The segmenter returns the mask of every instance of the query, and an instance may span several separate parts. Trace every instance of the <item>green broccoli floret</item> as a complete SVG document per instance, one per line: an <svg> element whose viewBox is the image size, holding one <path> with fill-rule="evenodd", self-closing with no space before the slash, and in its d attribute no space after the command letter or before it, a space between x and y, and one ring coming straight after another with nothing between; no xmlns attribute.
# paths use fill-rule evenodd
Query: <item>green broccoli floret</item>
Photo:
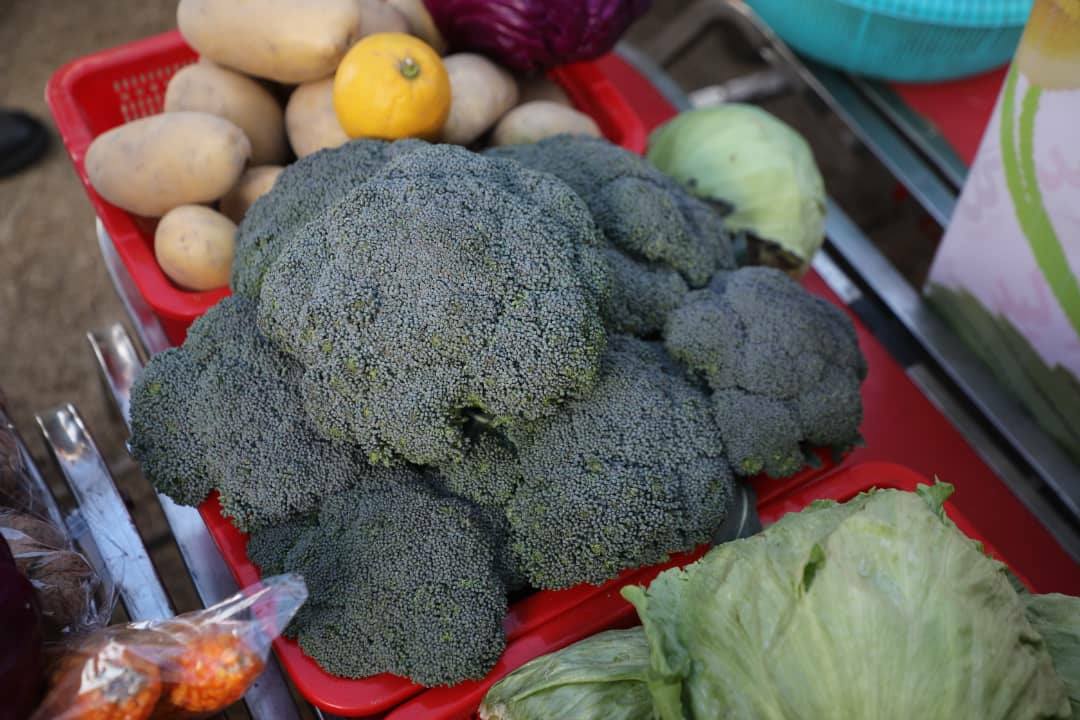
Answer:
<svg viewBox="0 0 1080 720"><path fill-rule="evenodd" d="M466 451L461 458L440 466L441 484L445 491L479 505L504 507L513 495L521 481L521 470L516 459L516 451L505 437L493 432L478 432L468 443Z"/></svg>
<svg viewBox="0 0 1080 720"><path fill-rule="evenodd" d="M197 381L199 370L190 354L182 348L170 348L154 356L138 376L132 388L130 403L131 437L127 445L134 458L140 462L142 470L158 490L183 505L197 505L212 491L213 483L206 466L206 452L188 418L188 405ZM197 322L189 332L198 333Z"/></svg>
<svg viewBox="0 0 1080 720"><path fill-rule="evenodd" d="M254 303L236 295L222 301L193 324L184 345L153 356L133 388L131 451L155 486L178 502L194 506L203 500L212 488L218 490L223 510L244 531L313 510L324 498L389 472L384 468L371 466L359 450L322 439L304 412L299 387L301 368L256 332Z"/></svg>
<svg viewBox="0 0 1080 720"><path fill-rule="evenodd" d="M709 540L726 515L731 496L731 473L712 414L708 395L686 379L660 346L626 336L612 336L602 364L600 380L589 397L568 402L558 415L508 430L516 447L524 479L508 507L514 552L534 587L561 588L583 582L599 583L615 576L620 570L659 562L671 553L686 550Z"/></svg>
<svg viewBox="0 0 1080 720"><path fill-rule="evenodd" d="M510 592L527 586L527 580L515 557L510 544L510 526L505 509L522 481L522 473L516 457L516 451L504 437L493 432L479 432L470 440L462 457L441 467L435 483L444 493L463 499L475 505L481 518L488 526L496 550L497 570Z"/></svg>
<svg viewBox="0 0 1080 720"><path fill-rule="evenodd" d="M395 479L382 479L326 499L317 518L254 532L249 540L248 554L263 572L298 572L304 576L310 595L285 634L298 638L301 648L329 672L343 677L358 678L388 672L428 685L450 684L485 675L497 661L505 645L503 623L507 609L506 592L494 569L494 558L486 528L467 503L439 495L409 473Z"/></svg>
<svg viewBox="0 0 1080 720"><path fill-rule="evenodd" d="M613 332L633 335L644 338L650 338L661 333L668 315L679 306L689 289L686 283L677 272L662 267L652 266L634 260L613 247L608 247L605 252L612 274L611 292L605 311L608 327Z"/></svg>
<svg viewBox="0 0 1080 720"><path fill-rule="evenodd" d="M680 308L670 315L664 333L667 350L699 375L712 388L716 419L736 472L748 476L762 471L776 478L791 475L806 463L801 443L845 449L858 442L861 417L860 384L868 371L850 319L826 301L808 294L797 282L778 270L754 267L718 275L709 288L690 293Z"/></svg>
<svg viewBox="0 0 1080 720"><path fill-rule="evenodd" d="M582 200L560 180L508 161L485 158L458 147L434 144L394 159L281 250L264 279L259 302L259 326L276 345L297 359L304 368L305 406L325 437L346 439L366 449L372 461L442 464L461 453L464 419L471 412L483 413L496 425L548 415L563 400L586 393L593 385L606 338L600 310L608 291L608 269L600 251L603 240Z"/></svg>
<svg viewBox="0 0 1080 720"><path fill-rule="evenodd" d="M600 228L611 243L633 257L660 264L679 272L692 287L703 287L716 271L736 267L731 238L725 229L721 216L643 158L601 139L567 135L560 135L534 143L493 148L486 151L489 156L513 159L528 167L555 175L571 186L586 202Z"/></svg>
<svg viewBox="0 0 1080 720"><path fill-rule="evenodd" d="M265 271L280 252L308 222L316 220L394 157L427 145L424 141L412 139L389 143L384 141L362 139L352 141L337 148L322 150L298 160L287 167L276 180L272 189L253 204L239 225L231 283L233 292L252 298L257 298Z"/></svg>

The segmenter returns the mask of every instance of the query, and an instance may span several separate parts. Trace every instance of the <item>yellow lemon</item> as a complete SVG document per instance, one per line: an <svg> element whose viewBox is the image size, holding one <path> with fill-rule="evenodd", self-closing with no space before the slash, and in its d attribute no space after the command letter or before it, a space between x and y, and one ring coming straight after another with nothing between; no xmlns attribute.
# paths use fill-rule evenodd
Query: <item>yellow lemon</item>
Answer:
<svg viewBox="0 0 1080 720"><path fill-rule="evenodd" d="M339 64L334 80L333 91L334 109L341 126L350 137L396 139L408 137L437 138L448 116L451 99L451 88L448 75L438 54L428 45L418 38L401 33L377 33L364 38L350 49Z"/></svg>

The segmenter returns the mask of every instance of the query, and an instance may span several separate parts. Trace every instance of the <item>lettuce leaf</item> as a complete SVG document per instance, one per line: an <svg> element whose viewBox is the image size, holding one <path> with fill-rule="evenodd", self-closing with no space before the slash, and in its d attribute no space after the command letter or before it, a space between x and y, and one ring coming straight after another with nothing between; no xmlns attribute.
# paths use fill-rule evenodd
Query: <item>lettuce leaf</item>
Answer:
<svg viewBox="0 0 1080 720"><path fill-rule="evenodd" d="M649 659L649 647L640 627L627 630L612 630L593 636L559 651L530 661L492 687L482 703L479 713L482 720L650 720L654 717L652 703L645 681Z"/></svg>

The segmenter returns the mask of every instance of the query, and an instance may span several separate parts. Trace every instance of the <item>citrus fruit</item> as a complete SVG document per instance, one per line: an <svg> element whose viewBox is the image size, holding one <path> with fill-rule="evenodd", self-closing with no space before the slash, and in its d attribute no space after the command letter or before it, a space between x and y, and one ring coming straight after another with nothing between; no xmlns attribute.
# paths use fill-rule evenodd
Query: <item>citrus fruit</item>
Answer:
<svg viewBox="0 0 1080 720"><path fill-rule="evenodd" d="M377 33L364 38L350 49L339 64L334 80L333 97L335 112L342 127L350 137L378 138L391 140L408 137L434 139L439 135L448 115L451 98L451 89L448 75L438 54L428 45L418 38L401 33Z"/></svg>

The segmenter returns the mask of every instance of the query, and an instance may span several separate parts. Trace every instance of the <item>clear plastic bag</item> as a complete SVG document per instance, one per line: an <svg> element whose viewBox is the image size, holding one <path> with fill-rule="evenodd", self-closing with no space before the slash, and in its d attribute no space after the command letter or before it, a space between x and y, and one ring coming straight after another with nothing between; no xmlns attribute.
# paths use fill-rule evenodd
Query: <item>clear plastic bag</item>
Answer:
<svg viewBox="0 0 1080 720"><path fill-rule="evenodd" d="M13 426L7 416L2 392L0 392L0 507L40 517L55 522L59 520L55 505L47 495L47 490L31 474L28 465L31 461L24 451Z"/></svg>
<svg viewBox="0 0 1080 720"><path fill-rule="evenodd" d="M47 636L54 639L66 634L82 632L100 627L107 623L112 609L111 594L99 574L83 555L73 550L66 532L45 519L22 512L0 509L0 536L9 546L19 571L29 579L37 593Z"/></svg>
<svg viewBox="0 0 1080 720"><path fill-rule="evenodd" d="M29 720L189 720L210 717L239 700L262 671L272 643L307 598L307 588L299 575L291 574L267 578L212 607L165 620L108 627L74 640L52 666L46 699Z"/></svg>

